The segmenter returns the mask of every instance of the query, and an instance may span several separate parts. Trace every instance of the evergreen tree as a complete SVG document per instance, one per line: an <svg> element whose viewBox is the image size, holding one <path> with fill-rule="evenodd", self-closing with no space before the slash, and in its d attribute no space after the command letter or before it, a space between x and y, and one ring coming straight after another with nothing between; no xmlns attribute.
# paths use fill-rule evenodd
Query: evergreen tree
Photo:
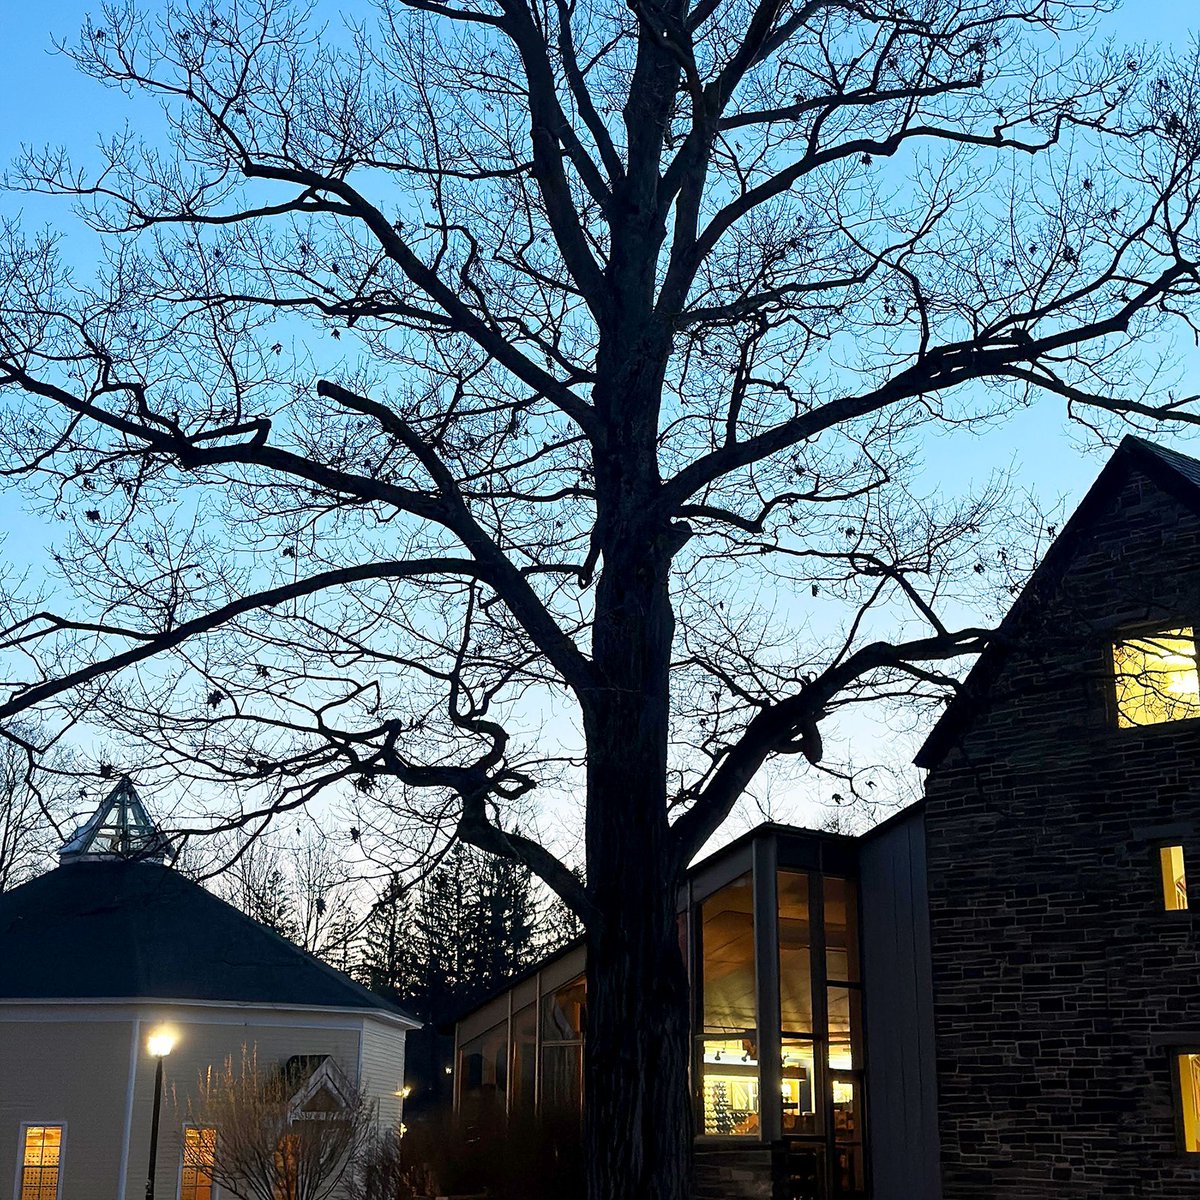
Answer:
<svg viewBox="0 0 1200 1200"><path fill-rule="evenodd" d="M449 1099L449 1078L445 1072L453 1053L452 1040L438 1032L438 1027L533 963L563 940L553 932L559 909L540 902L531 872L520 864L491 858L461 844L453 846L435 870L408 888L395 876L381 896L364 928L357 976L371 989L398 1002L423 1022L423 1028L409 1035L407 1048L408 1076L414 1088L411 1113Z"/></svg>

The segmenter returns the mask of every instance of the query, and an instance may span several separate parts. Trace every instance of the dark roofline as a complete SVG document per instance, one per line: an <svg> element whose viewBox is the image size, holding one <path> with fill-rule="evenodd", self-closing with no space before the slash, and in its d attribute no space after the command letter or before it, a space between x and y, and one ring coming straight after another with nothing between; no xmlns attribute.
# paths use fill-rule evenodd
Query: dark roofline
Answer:
<svg viewBox="0 0 1200 1200"><path fill-rule="evenodd" d="M768 821L755 826L728 843L719 847L703 858L694 860L687 869L685 876L716 864L725 857L733 855L743 847L758 838L766 836L793 836L800 835L832 842L855 843L861 835L844 834L801 826Z"/></svg>
<svg viewBox="0 0 1200 1200"><path fill-rule="evenodd" d="M370 990L347 974L337 969L268 926L264 925L201 885L195 884L207 894L289 950L306 959L323 973L332 977L337 983L362 997L364 1004L339 1006L335 1005L321 1006L333 1009L340 1008L344 1011L377 1011L409 1023L412 1029L420 1028L422 1023L398 1004L388 998Z"/></svg>
<svg viewBox="0 0 1200 1200"><path fill-rule="evenodd" d="M172 868L149 860L116 858L71 860L0 895L0 939L30 937L30 914L45 913L49 901L51 920L65 920L77 910L86 915L121 912L121 903L156 892L163 897L164 911L173 922L184 908L190 913L198 910L206 929L221 928L244 943L258 944L258 965L270 959L272 971L287 963L304 964L312 988L325 979L326 999L308 1003L303 996L256 994L258 987L232 994L174 991L177 979L166 981L168 990L127 990L146 983L136 970L106 981L118 983L108 994L48 991L12 994L16 990L6 985L2 1001L18 1003L109 1002L133 1003L160 1002L263 1008L279 1007L320 1009L386 1017L419 1029L421 1022L393 1001L374 992ZM91 901L87 889L99 885L116 889L116 904L104 898L98 906ZM0 980L7 975L0 957ZM18 972L22 984L29 983L23 972Z"/></svg>
<svg viewBox="0 0 1200 1200"><path fill-rule="evenodd" d="M1050 547L963 682L961 690L952 698L913 760L916 767L935 769L957 741L966 726L970 724L1001 671L1012 643L1009 635L1041 601L1046 590L1058 582L1066 570L1082 537L1101 509L1127 481L1132 471L1138 469L1162 490L1200 515L1200 461L1132 435L1124 437Z"/></svg>
<svg viewBox="0 0 1200 1200"><path fill-rule="evenodd" d="M468 1016L528 980L585 944L587 935L579 935L546 956L497 984L481 997L453 1008L449 1014L432 1022L440 1033L451 1033L456 1025Z"/></svg>
<svg viewBox="0 0 1200 1200"><path fill-rule="evenodd" d="M378 1010L411 1023L412 1028L421 1028L421 1022L393 1001L369 989L345 973L339 970L263 923L256 920L210 890L180 874L179 878L191 884L243 921L255 927L261 935L265 935L293 954L299 956L318 968L323 973L331 977L341 986L360 996L365 1002L361 1005L327 1005L319 1007L340 1008L344 1011ZM71 869L69 865L58 870ZM164 866L163 870L175 870Z"/></svg>

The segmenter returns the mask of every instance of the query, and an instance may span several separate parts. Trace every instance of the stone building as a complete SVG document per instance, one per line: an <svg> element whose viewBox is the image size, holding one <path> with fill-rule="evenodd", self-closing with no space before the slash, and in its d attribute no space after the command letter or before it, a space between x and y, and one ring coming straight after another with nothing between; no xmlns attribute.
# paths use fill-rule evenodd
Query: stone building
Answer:
<svg viewBox="0 0 1200 1200"><path fill-rule="evenodd" d="M165 846L128 780L123 778L89 821L59 850L60 866L0 896L0 1180L13 1180L15 1200L187 1200L214 1200L215 1188L202 1167L221 1131L191 1126L186 1101L197 1091L201 1073L248 1053L263 1073L275 1071L287 1078L297 1114L327 1115L355 1088L373 1100L381 1129L398 1129L402 1116L405 1032L418 1024L405 1013L239 912L164 864Z"/></svg>
<svg viewBox="0 0 1200 1200"><path fill-rule="evenodd" d="M1056 541L917 757L927 774L925 799L857 839L765 825L692 868L679 902L693 996L697 1197L770 1196L790 1200L935 1200L1195 1196L1200 1188L1200 949L1186 887L1189 867L1200 862L1200 704L1195 630L1200 626L1200 463L1127 437ZM585 952L580 945L548 961L457 1023L457 1105L466 1118L493 1121L578 1106L586 1011Z"/></svg>

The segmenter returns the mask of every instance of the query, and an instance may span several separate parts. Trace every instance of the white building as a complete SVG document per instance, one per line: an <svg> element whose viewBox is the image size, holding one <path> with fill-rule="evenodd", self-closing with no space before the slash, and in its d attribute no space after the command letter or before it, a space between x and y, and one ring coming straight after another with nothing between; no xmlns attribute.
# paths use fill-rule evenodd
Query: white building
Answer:
<svg viewBox="0 0 1200 1200"><path fill-rule="evenodd" d="M277 1068L296 1080L299 1100L342 1078L363 1089L375 1103L381 1129L398 1128L402 1115L405 1033L419 1024L400 1009L308 954L164 865L164 843L125 777L94 815L59 852L60 866L0 897L0 1197L11 1178L14 1200L138 1200L147 1195L156 1069L164 1067L154 1186L155 1200L212 1200L214 1187L201 1170L183 1164L184 1138L191 1139L190 1164L212 1134L187 1127L186 1099L195 1093L201 1073L249 1051L263 1070Z"/></svg>

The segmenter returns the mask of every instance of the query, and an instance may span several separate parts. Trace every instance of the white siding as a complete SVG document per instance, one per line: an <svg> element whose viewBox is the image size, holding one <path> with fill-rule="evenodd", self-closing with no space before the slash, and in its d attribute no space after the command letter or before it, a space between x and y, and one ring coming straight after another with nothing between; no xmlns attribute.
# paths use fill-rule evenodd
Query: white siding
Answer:
<svg viewBox="0 0 1200 1200"><path fill-rule="evenodd" d="M380 1131L397 1130L402 1120L403 1100L400 1093L405 1085L405 1032L397 1026L368 1018L363 1021L362 1073L360 1085L377 1104Z"/></svg>

